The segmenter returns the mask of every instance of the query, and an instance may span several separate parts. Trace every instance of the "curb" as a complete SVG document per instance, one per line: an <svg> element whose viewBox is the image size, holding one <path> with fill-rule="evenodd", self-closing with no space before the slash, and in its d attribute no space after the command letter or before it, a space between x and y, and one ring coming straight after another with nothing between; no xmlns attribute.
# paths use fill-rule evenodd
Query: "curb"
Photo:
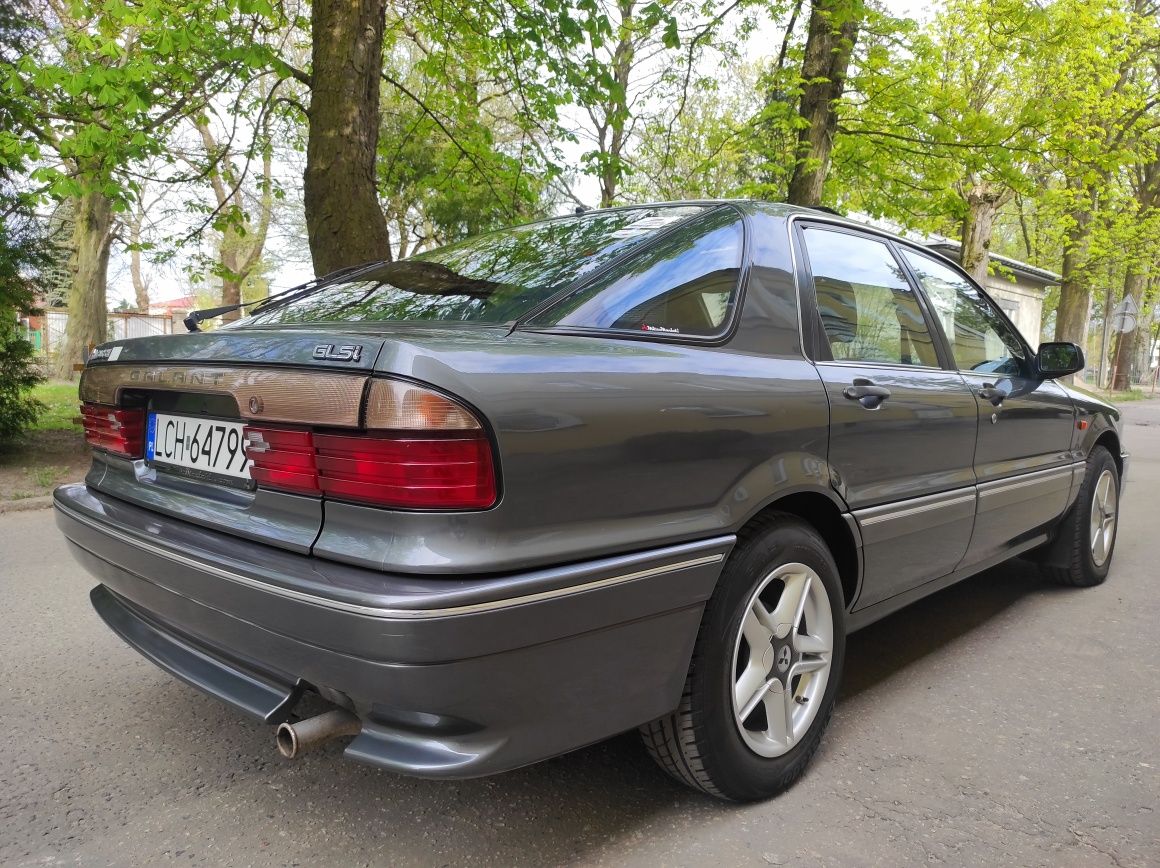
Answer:
<svg viewBox="0 0 1160 868"><path fill-rule="evenodd" d="M53 499L52 495L46 495L44 496L34 497L16 500L4 501L0 501L0 514L29 511L50 508L53 503Z"/></svg>

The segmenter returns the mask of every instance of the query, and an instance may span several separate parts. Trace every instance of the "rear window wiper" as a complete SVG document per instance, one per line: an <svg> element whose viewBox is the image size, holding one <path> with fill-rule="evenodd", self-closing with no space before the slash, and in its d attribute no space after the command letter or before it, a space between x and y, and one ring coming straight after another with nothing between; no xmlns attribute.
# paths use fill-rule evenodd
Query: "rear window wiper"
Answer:
<svg viewBox="0 0 1160 868"><path fill-rule="evenodd" d="M337 270L262 299L193 311L182 320L189 332L200 332L200 322L240 309L253 306L255 311L269 309L293 302L306 297L328 286L353 278L382 266L385 262L381 260Z"/></svg>

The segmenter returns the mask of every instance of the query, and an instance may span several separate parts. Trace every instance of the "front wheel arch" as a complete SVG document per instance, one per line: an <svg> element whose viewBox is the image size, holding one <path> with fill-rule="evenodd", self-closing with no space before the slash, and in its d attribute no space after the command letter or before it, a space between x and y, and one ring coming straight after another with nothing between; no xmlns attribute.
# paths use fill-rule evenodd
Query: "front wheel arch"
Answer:
<svg viewBox="0 0 1160 868"><path fill-rule="evenodd" d="M1116 466L1122 485L1123 471L1123 459L1120 441L1116 431L1109 429L1101 433L1085 456L1085 460L1090 457L1091 449L1101 446L1109 452Z"/></svg>
<svg viewBox="0 0 1160 868"><path fill-rule="evenodd" d="M1120 463L1116 461L1117 453L1110 450L1101 442L1096 442L1086 459L1084 479L1075 500L1057 523L1050 543L1035 553L1032 559L1038 563L1045 577L1055 583L1075 587L1088 587L1102 583L1106 577L1111 563L1111 552L1099 565L1088 559L1091 542L1088 535L1088 515L1092 508L1092 491L1103 469L1113 471L1117 509L1122 479L1119 474Z"/></svg>

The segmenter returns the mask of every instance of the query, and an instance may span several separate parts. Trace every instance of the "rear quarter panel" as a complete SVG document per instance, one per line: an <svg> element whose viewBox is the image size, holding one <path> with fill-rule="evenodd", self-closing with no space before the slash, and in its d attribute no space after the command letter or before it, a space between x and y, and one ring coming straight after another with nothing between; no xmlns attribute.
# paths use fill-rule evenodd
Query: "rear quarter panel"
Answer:
<svg viewBox="0 0 1160 868"><path fill-rule="evenodd" d="M387 341L375 367L434 385L470 403L486 421L495 439L503 489L497 506L484 512L431 515L329 503L315 553L349 562L406 572L499 572L645 548L733 532L778 496L809 489L835 499L826 462L829 410L820 377L801 352L796 293L784 222L757 214L748 225L751 267L743 278L741 311L730 339L717 346L517 331L504 339L459 331L426 335L421 342Z"/></svg>
<svg viewBox="0 0 1160 868"><path fill-rule="evenodd" d="M439 387L471 404L486 419L497 444L502 487L499 504L488 511L433 515L327 503L323 529L315 553L368 566L424 572L496 572L698 538L736 529L777 493L829 487L825 459L828 407L814 367L802 359L773 358L722 348L704 348L597 338L517 333L500 345L474 347L462 336L438 352L413 352L397 342L384 349L381 367Z"/></svg>

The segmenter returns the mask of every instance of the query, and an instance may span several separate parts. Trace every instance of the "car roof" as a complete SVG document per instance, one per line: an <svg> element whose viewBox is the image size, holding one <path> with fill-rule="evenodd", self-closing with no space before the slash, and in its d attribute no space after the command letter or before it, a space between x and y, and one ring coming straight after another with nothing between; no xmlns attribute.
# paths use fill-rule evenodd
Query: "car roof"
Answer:
<svg viewBox="0 0 1160 868"><path fill-rule="evenodd" d="M796 215L814 217L823 217L829 220L872 231L878 234L901 238L897 233L893 233L876 226L846 217L836 210L823 206L813 207L748 198L709 198L705 199L671 200L665 201L650 201L600 208L587 209L581 213L588 214L655 207L690 206L710 206L731 205L749 213L759 212L773 217L786 218Z"/></svg>

